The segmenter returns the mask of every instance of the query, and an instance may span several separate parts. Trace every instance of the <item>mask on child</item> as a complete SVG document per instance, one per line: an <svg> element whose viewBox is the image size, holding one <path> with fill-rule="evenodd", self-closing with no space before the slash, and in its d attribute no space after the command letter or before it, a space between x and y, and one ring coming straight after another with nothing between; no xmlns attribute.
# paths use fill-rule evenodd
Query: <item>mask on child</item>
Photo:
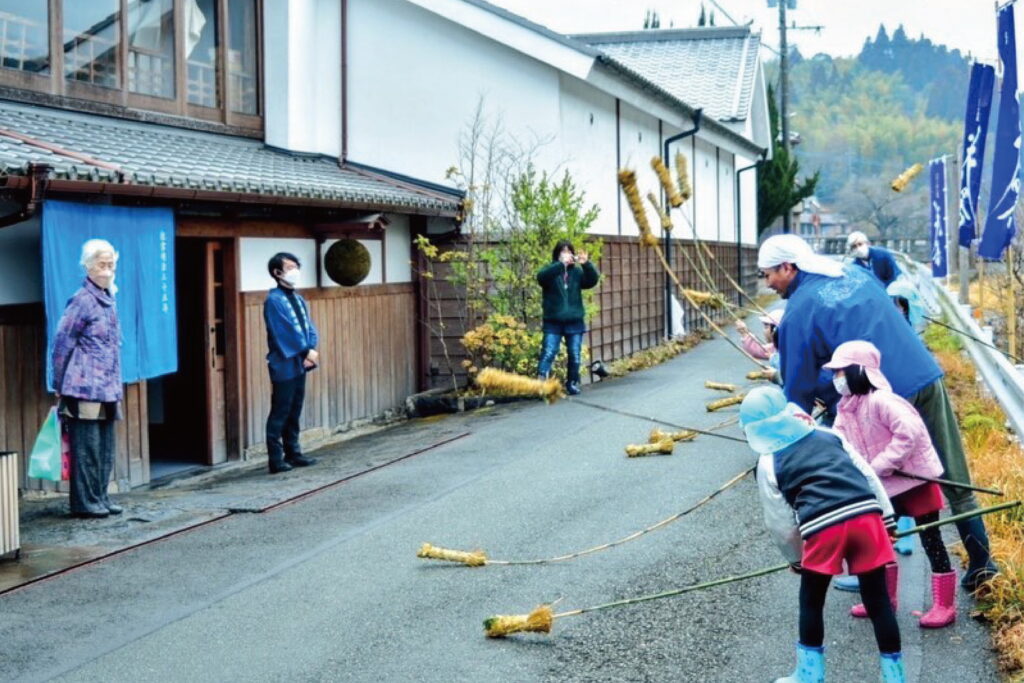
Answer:
<svg viewBox="0 0 1024 683"><path fill-rule="evenodd" d="M297 284L299 277L299 269L291 269L293 270L284 271L280 279L286 283L293 287Z"/></svg>
<svg viewBox="0 0 1024 683"><path fill-rule="evenodd" d="M848 386L846 377L844 376L833 377L833 384L837 392L842 396L850 396L851 392Z"/></svg>
<svg viewBox="0 0 1024 683"><path fill-rule="evenodd" d="M853 255L858 259L865 260L869 258L869 245L863 245L858 247L853 251Z"/></svg>

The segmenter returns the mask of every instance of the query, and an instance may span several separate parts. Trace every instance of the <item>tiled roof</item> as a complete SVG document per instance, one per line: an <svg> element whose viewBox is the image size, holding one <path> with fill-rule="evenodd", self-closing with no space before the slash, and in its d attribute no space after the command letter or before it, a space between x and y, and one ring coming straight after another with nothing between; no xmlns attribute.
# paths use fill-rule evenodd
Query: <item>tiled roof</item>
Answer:
<svg viewBox="0 0 1024 683"><path fill-rule="evenodd" d="M51 165L51 178L198 190L211 199L210 192L273 198L273 203L319 203L405 210L415 213L456 214L462 201L458 191L394 179L365 168L339 167L336 159L320 155L302 155L269 148L261 141L19 104L0 102L0 175L26 175L30 162Z"/></svg>
<svg viewBox="0 0 1024 683"><path fill-rule="evenodd" d="M749 113L757 68L760 34L751 32L748 27L708 27L710 28L654 30L580 35L575 37L646 77L680 100L694 107L703 108L708 115L720 121L745 120Z"/></svg>

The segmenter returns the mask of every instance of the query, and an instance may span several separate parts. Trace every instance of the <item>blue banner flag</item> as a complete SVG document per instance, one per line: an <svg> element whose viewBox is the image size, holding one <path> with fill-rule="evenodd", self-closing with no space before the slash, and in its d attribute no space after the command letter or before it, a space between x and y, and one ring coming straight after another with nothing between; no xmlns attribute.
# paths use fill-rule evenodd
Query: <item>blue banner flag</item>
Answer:
<svg viewBox="0 0 1024 683"><path fill-rule="evenodd" d="M130 383L177 371L177 335L174 274L174 214L171 208L143 208L86 204L49 200L44 203L42 221L42 249L48 359L51 353L54 334L67 302L82 284L85 274L80 262L82 245L89 239L98 238L108 240L119 253L115 281L118 289L115 299L123 340L121 352L123 382ZM47 360L47 386L52 391L52 368Z"/></svg>
<svg viewBox="0 0 1024 683"><path fill-rule="evenodd" d="M933 277L944 277L948 274L947 251L947 190L946 163L944 158L929 161L930 178L931 252L932 273Z"/></svg>
<svg viewBox="0 0 1024 683"><path fill-rule="evenodd" d="M1020 167L1021 127L1017 89L1016 48L1013 4L998 10L998 49L1003 71L993 166L993 174L987 218L978 254L984 258L998 260L1015 235L1015 211L1020 188L1019 171Z"/></svg>
<svg viewBox="0 0 1024 683"><path fill-rule="evenodd" d="M965 117L959 195L959 225L958 244L963 247L970 247L977 234L978 225L977 214L978 201L981 182L986 139L992 101L995 71L991 65L973 63L971 71Z"/></svg>

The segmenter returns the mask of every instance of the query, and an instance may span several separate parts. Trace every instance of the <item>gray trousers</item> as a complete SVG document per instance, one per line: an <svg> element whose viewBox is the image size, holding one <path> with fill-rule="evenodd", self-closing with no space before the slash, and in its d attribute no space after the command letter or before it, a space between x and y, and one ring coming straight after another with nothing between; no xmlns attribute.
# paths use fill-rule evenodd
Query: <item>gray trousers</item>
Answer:
<svg viewBox="0 0 1024 683"><path fill-rule="evenodd" d="M108 493L108 484L113 469L115 453L115 421L111 419L89 420L61 417L69 433L71 456L70 479L70 513L106 513L109 502Z"/></svg>
<svg viewBox="0 0 1024 683"><path fill-rule="evenodd" d="M967 484L971 484L971 477L963 444L955 413L948 397L943 381L939 379L907 399L917 409L925 424L944 469L944 477L950 480ZM953 513L957 514L974 510L979 506L973 491L965 489L943 486L943 492Z"/></svg>

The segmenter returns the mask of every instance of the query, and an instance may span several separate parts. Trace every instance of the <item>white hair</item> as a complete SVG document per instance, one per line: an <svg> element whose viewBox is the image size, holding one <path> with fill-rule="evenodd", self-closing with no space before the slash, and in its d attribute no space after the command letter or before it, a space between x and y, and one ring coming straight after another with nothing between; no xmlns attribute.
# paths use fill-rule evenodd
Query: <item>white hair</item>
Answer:
<svg viewBox="0 0 1024 683"><path fill-rule="evenodd" d="M115 263L119 257L118 253L110 242L102 239L90 239L83 244L80 263L87 271L96 258L100 255L106 253L112 254Z"/></svg>

